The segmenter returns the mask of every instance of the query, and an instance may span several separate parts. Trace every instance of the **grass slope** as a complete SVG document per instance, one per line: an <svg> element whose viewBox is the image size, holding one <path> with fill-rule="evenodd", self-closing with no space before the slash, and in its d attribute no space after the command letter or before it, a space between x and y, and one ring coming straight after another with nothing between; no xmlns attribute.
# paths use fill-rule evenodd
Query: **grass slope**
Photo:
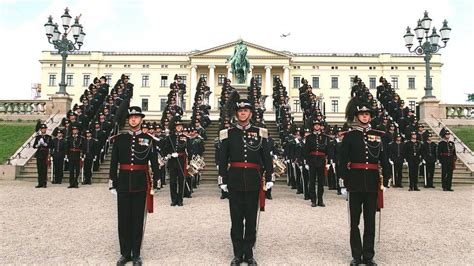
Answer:
<svg viewBox="0 0 474 266"><path fill-rule="evenodd" d="M13 154L34 132L35 124L19 123L0 123L0 162L1 164L5 163L8 158L13 155Z"/></svg>
<svg viewBox="0 0 474 266"><path fill-rule="evenodd" d="M474 150L474 126L452 126L450 127L459 138L472 150Z"/></svg>

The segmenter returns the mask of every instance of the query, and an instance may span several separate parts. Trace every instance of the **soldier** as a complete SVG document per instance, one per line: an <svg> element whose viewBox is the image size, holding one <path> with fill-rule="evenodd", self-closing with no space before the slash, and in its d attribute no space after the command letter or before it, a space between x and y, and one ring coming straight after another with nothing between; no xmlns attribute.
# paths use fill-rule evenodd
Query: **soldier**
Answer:
<svg viewBox="0 0 474 266"><path fill-rule="evenodd" d="M54 177L52 183L55 184L60 184L62 183L63 175L64 160L66 155L66 149L67 143L65 139L63 138L64 132L63 130L59 129L57 133L57 136L53 141L52 149L51 149L53 160L54 173Z"/></svg>
<svg viewBox="0 0 474 266"><path fill-rule="evenodd" d="M83 142L82 145L82 152L84 163L83 167L84 175L84 179L82 184L86 184L90 185L91 184L92 174L92 169L93 165L97 159L97 154L98 146L97 141L93 138L92 137L92 133L90 130L86 130L85 133L86 137Z"/></svg>
<svg viewBox="0 0 474 266"><path fill-rule="evenodd" d="M149 163L151 163L152 172L156 174L158 169L157 156L154 140L150 135L142 133L139 126L144 116L140 107L131 106L127 115L130 131L116 135L112 139L114 142L111 158L109 188L112 192L117 194L118 226L118 230L121 256L116 265L124 265L129 261L133 261L133 265L142 265L142 261L140 257L140 251L145 227L144 225L145 209L150 213L153 212L153 200L151 188L151 179L149 175Z"/></svg>
<svg viewBox="0 0 474 266"><path fill-rule="evenodd" d="M78 179L81 169L80 169L83 165L81 157L83 137L78 134L79 130L78 126L72 126L72 134L70 138L68 138L67 145L67 159L66 159L69 163L69 174L70 172L69 180L69 184L68 188L78 188Z"/></svg>
<svg viewBox="0 0 474 266"><path fill-rule="evenodd" d="M97 152L96 154L97 158L94 162L93 171L98 171L99 169L102 155L103 153L105 158L105 150L104 150L107 137L105 131L100 128L100 124L98 121L94 123L95 130L93 132L93 137L97 142Z"/></svg>
<svg viewBox="0 0 474 266"><path fill-rule="evenodd" d="M171 206L183 206L184 181L187 174L187 137L183 133L183 125L180 121L176 121L174 125L174 129L168 137L168 138L164 145L164 149L163 154L165 154L168 159L168 167L170 179Z"/></svg>
<svg viewBox="0 0 474 266"><path fill-rule="evenodd" d="M303 147L303 153L306 160L310 167L309 174L310 172L309 181L309 194L312 203L311 206L314 207L318 206L325 207L323 200L323 196L324 190L323 186L325 181L325 176L326 158L328 151L329 137L322 132L321 131L321 121L317 120L313 120L313 132L305 138L305 143ZM317 193L316 190L316 180L317 182Z"/></svg>
<svg viewBox="0 0 474 266"><path fill-rule="evenodd" d="M424 173L426 176L426 183L424 187L427 188L435 188L433 184L434 173L435 169L435 164L437 157L437 144L435 143L431 140L433 134L429 133L426 137L426 141L422 143L421 150L422 161L426 168L426 172Z"/></svg>
<svg viewBox="0 0 474 266"><path fill-rule="evenodd" d="M203 157L203 156L205 149L204 145L204 141L201 135L197 132L196 128L190 126L189 131L190 131L188 136L189 136L187 145L188 147L188 161L191 161L193 156L197 155ZM197 188L200 173L198 173L192 180L192 186L193 188Z"/></svg>
<svg viewBox="0 0 474 266"><path fill-rule="evenodd" d="M243 262L247 262L250 265L258 265L253 256L253 248L256 238L256 225L259 196L264 199L264 188L269 189L273 186L274 177L272 161L267 141L268 135L267 129L254 127L250 123L252 108L251 103L247 100L237 100L235 111L237 122L236 126L232 128L221 130L219 136L221 143L219 165L219 172L218 183L221 189L229 192L229 201L231 220L232 224L231 231L231 237L233 245L234 257L231 262L231 265L239 265ZM266 169L264 178L260 175L261 165ZM260 200L261 210L264 202Z"/></svg>
<svg viewBox="0 0 474 266"><path fill-rule="evenodd" d="M47 128L46 124L41 124L39 128L40 132L35 138L34 145L33 143L33 148L37 149L35 155L37 164L38 180L38 185L35 187L38 188L47 187L47 171L50 158L49 152L52 147L52 137L46 133Z"/></svg>
<svg viewBox="0 0 474 266"><path fill-rule="evenodd" d="M402 176L404 159L403 150L404 143L402 142L402 138L400 134L396 133L394 137L394 141L391 142L388 146L388 151L389 161L393 168L393 173L392 173L394 180L394 184L396 184L392 187L396 187L403 188L402 183Z"/></svg>
<svg viewBox="0 0 474 266"><path fill-rule="evenodd" d="M419 191L418 184L418 172L421 161L421 143L417 139L417 134L413 131L411 134L411 139L404 144L404 149L403 151L404 159L408 162L410 187L408 191Z"/></svg>
<svg viewBox="0 0 474 266"><path fill-rule="evenodd" d="M453 172L457 158L454 142L449 140L450 136L450 132L447 130L445 130L443 138L438 145L438 157L441 164L441 171L442 169L441 175L443 191L453 191L452 186L452 178Z"/></svg>
<svg viewBox="0 0 474 266"><path fill-rule="evenodd" d="M373 259L375 252L374 248L375 230L375 215L377 207L377 197L381 184L379 172L379 163L381 163L384 180L382 185L387 185L390 172L386 155L383 143L383 132L371 129L370 125L371 115L371 110L367 105L359 104L355 110L354 114L347 113L346 117L355 116L359 124L353 130L346 133L342 141L340 160L342 173L341 174L348 192L350 219L350 238L351 250L353 259L350 265L358 265L363 263L367 265L377 265ZM360 217L362 210L364 218L364 238L362 243L360 235L359 226ZM354 110L348 106L348 110Z"/></svg>

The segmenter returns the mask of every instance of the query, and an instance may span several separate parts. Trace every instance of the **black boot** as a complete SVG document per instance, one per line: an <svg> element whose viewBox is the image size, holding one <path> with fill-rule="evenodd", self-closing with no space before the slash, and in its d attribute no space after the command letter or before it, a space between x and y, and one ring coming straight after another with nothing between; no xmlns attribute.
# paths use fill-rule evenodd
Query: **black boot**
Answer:
<svg viewBox="0 0 474 266"><path fill-rule="evenodd" d="M359 259L354 259L350 262L350 266L356 266L362 264L362 261Z"/></svg>
<svg viewBox="0 0 474 266"><path fill-rule="evenodd" d="M230 265L233 266L237 266L241 264L242 263L242 259L238 257L234 257L231 261Z"/></svg>
<svg viewBox="0 0 474 266"><path fill-rule="evenodd" d="M142 265L142 261L140 257L136 257L134 258L133 259L133 266L140 266Z"/></svg>
<svg viewBox="0 0 474 266"><path fill-rule="evenodd" d="M247 262L249 266L256 266L257 264L256 260L252 257L252 258L247 259L246 262Z"/></svg>
<svg viewBox="0 0 474 266"><path fill-rule="evenodd" d="M377 266L377 263L372 259L368 260L364 260L364 264L368 266Z"/></svg>
<svg viewBox="0 0 474 266"><path fill-rule="evenodd" d="M132 260L131 257L129 257L121 256L117 262L116 264L117 266L121 266L126 265L126 263Z"/></svg>

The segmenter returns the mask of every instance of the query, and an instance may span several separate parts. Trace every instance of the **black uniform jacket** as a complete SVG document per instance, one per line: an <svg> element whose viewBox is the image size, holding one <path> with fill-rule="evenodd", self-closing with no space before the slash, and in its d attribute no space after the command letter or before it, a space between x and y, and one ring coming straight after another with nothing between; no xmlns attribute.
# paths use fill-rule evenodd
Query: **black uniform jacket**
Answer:
<svg viewBox="0 0 474 266"><path fill-rule="evenodd" d="M270 155L270 148L268 144L268 133L267 129L249 125L244 128L239 125L233 128L221 130L219 137L221 142L219 156L219 183L227 184L229 190L240 191L257 191L260 187L260 179L261 173L257 170L253 168L245 168L229 167L229 164L234 162L251 163L256 164L265 169L265 178L266 182L272 181L273 173L273 166L272 159Z"/></svg>

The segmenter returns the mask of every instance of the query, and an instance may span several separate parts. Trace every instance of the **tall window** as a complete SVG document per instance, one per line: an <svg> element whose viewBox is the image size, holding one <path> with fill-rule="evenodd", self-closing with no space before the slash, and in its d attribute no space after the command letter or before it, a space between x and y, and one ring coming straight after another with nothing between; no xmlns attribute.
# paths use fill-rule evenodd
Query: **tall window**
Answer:
<svg viewBox="0 0 474 266"><path fill-rule="evenodd" d="M410 77L408 80L408 88L411 89L415 89L415 79L414 77Z"/></svg>
<svg viewBox="0 0 474 266"><path fill-rule="evenodd" d="M206 81L207 83L207 74L200 74L200 78Z"/></svg>
<svg viewBox="0 0 474 266"><path fill-rule="evenodd" d="M142 75L142 87L149 87L149 75Z"/></svg>
<svg viewBox="0 0 474 266"><path fill-rule="evenodd" d="M224 83L225 75L223 74L218 74L218 85L223 85Z"/></svg>
<svg viewBox="0 0 474 266"><path fill-rule="evenodd" d="M111 84L112 79L112 75L108 74L109 75L105 75L106 79L106 83L109 84Z"/></svg>
<svg viewBox="0 0 474 266"><path fill-rule="evenodd" d="M160 111L164 111L165 108L167 104L166 105L167 99L168 98L161 98L160 101Z"/></svg>
<svg viewBox="0 0 474 266"><path fill-rule="evenodd" d="M72 86L73 84L73 75L71 74L67 75L66 76L66 82L67 86Z"/></svg>
<svg viewBox="0 0 474 266"><path fill-rule="evenodd" d="M335 89L338 88L339 88L338 83L338 77L331 77L331 88Z"/></svg>
<svg viewBox="0 0 474 266"><path fill-rule="evenodd" d="M293 80L293 88L299 88L300 86L300 77L294 77Z"/></svg>
<svg viewBox="0 0 474 266"><path fill-rule="evenodd" d="M273 83L272 83L274 87L276 85L275 82L276 79L281 77L278 75L273 75Z"/></svg>
<svg viewBox="0 0 474 266"><path fill-rule="evenodd" d="M320 88L319 81L319 77L312 77L312 87L315 88Z"/></svg>
<svg viewBox="0 0 474 266"><path fill-rule="evenodd" d="M56 75L54 74L50 74L49 77L49 86L56 86Z"/></svg>
<svg viewBox="0 0 474 266"><path fill-rule="evenodd" d="M374 77L370 77L369 80L369 89L375 89L376 87L376 78Z"/></svg>
<svg viewBox="0 0 474 266"><path fill-rule="evenodd" d="M161 81L160 86L163 87L167 87L168 85L168 76L161 76Z"/></svg>
<svg viewBox="0 0 474 266"><path fill-rule="evenodd" d="M331 100L331 110L333 113L337 113L338 111L338 100Z"/></svg>
<svg viewBox="0 0 474 266"><path fill-rule="evenodd" d="M257 74L255 75L255 79L256 81L258 86L261 86L262 84L262 76L261 74Z"/></svg>
<svg viewBox="0 0 474 266"><path fill-rule="evenodd" d="M148 100L147 98L143 98L142 101L142 107L141 107L143 111L148 111Z"/></svg>
<svg viewBox="0 0 474 266"><path fill-rule="evenodd" d="M88 87L90 82L90 76L89 74L85 74L84 76L83 74L83 87Z"/></svg>
<svg viewBox="0 0 474 266"><path fill-rule="evenodd" d="M398 83L398 77L391 77L391 82L392 88L397 89L399 88Z"/></svg>
<svg viewBox="0 0 474 266"><path fill-rule="evenodd" d="M409 102L409 107L410 109L415 111L416 105L416 101L412 100L410 101Z"/></svg>

